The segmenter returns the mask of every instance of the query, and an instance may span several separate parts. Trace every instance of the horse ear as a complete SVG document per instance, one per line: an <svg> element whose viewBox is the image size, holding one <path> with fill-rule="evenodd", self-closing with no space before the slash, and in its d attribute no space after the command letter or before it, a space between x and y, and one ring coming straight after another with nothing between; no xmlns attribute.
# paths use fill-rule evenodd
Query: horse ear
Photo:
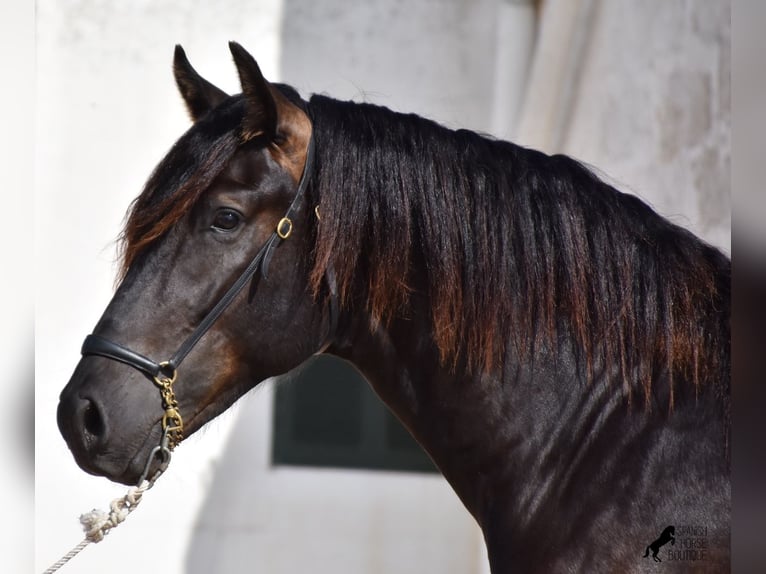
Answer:
<svg viewBox="0 0 766 574"><path fill-rule="evenodd" d="M263 135L283 151L291 155L304 151L308 141L307 133L310 134L310 122L304 112L290 101L264 78L256 61L242 46L235 42L230 42L229 46L237 68L246 102L246 115L242 134L245 141Z"/></svg>
<svg viewBox="0 0 766 574"><path fill-rule="evenodd" d="M173 65L174 76L191 118L194 123L229 96L224 92L200 76L189 62L183 49L180 45L176 45L175 49Z"/></svg>
<svg viewBox="0 0 766 574"><path fill-rule="evenodd" d="M243 137L246 141L260 135L265 135L272 140L277 134L278 116L276 101L267 81L263 76L256 61L242 46L235 42L230 42L229 46L239 75L243 93L245 97L247 111L243 127Z"/></svg>

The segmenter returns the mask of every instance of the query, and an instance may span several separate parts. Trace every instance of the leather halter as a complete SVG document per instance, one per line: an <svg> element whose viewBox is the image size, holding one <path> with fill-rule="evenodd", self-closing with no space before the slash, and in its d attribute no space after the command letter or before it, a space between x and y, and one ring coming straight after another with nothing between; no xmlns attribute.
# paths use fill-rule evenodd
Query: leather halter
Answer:
<svg viewBox="0 0 766 574"><path fill-rule="evenodd" d="M269 264L275 250L292 232L294 219L303 206L305 199L305 194L314 160L314 141L313 134L309 141L304 169L293 201L271 235L262 246L247 267L195 329L168 360L159 362L98 335L91 334L86 337L81 349L82 356L100 356L120 362L135 368L155 380L159 377L174 378L178 368L184 359L245 286L259 271L263 277L267 278ZM330 330L320 350L324 350L330 343L337 325L338 314L337 291L333 269L329 266L325 276L330 293L329 317L330 321Z"/></svg>

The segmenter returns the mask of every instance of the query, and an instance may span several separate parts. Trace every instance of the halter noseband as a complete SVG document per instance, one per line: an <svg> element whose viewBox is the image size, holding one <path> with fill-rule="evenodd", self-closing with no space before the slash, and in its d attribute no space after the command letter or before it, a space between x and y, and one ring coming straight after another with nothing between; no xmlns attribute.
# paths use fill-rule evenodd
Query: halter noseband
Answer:
<svg viewBox="0 0 766 574"><path fill-rule="evenodd" d="M247 267L195 329L184 341L175 353L167 361L159 362L98 335L91 334L86 337L81 349L82 356L100 356L126 364L144 373L160 387L165 413L162 420L163 434L169 434L171 450L182 438L183 424L172 389L180 364L250 280L259 272L266 278L270 261L276 248L291 235L293 228L293 220L304 204L306 190L314 159L314 139L312 134L308 146L304 169L293 201L271 235L262 246ZM338 315L337 293L333 269L329 266L325 276L330 293L329 317L330 321L330 329L321 350L328 346L335 331Z"/></svg>

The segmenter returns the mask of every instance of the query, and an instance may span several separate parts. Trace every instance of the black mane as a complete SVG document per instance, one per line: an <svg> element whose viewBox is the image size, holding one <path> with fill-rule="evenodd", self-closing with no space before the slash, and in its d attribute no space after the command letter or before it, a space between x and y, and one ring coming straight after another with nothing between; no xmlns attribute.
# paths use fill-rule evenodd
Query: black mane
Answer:
<svg viewBox="0 0 766 574"><path fill-rule="evenodd" d="M316 140L317 163L313 181L314 202L321 204L322 220L318 233L313 283L317 288L327 265L332 260L343 299L360 292L371 315L382 322L406 313L411 290L425 290L430 298L434 338L444 361L468 363L470 369L489 370L498 364L510 347L522 355L543 339L555 343L562 329L575 339L591 377L595 364L615 370L629 389L640 382L648 405L653 383L660 377L669 379L669 402L672 409L674 378L683 378L698 385L711 379L728 395L730 261L722 253L658 215L639 198L618 192L576 161L564 155L551 156L464 130L453 131L418 116L395 113L387 108L314 96L309 105Z"/></svg>

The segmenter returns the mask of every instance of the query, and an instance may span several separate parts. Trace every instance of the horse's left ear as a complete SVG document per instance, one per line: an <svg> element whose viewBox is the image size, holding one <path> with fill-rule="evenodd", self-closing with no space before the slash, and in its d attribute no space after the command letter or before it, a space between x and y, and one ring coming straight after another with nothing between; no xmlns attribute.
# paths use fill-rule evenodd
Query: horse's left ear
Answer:
<svg viewBox="0 0 766 574"><path fill-rule="evenodd" d="M256 61L243 47L234 41L229 44L239 75L243 93L246 101L246 113L242 133L243 140L247 141L258 136L264 136L291 160L298 160L305 152L311 132L310 120L302 110L290 101L264 78Z"/></svg>

